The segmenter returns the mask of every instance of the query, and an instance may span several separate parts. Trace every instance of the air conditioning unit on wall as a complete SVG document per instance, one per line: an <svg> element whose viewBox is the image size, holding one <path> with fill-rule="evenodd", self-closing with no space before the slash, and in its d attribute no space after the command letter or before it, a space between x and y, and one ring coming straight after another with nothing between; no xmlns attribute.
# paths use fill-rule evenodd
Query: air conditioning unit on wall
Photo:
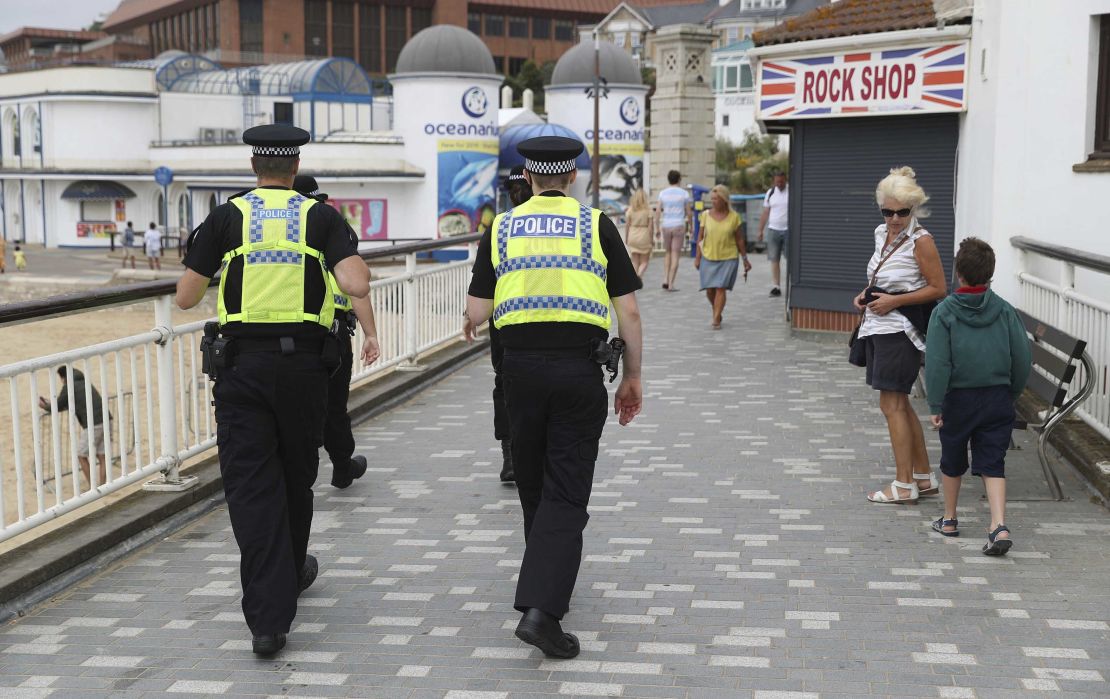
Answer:
<svg viewBox="0 0 1110 699"><path fill-rule="evenodd" d="M200 138L203 144L214 144L219 142L220 133L218 129L202 127L200 130Z"/></svg>
<svg viewBox="0 0 1110 699"><path fill-rule="evenodd" d="M223 143L238 143L240 135L237 129L226 129L222 129Z"/></svg>

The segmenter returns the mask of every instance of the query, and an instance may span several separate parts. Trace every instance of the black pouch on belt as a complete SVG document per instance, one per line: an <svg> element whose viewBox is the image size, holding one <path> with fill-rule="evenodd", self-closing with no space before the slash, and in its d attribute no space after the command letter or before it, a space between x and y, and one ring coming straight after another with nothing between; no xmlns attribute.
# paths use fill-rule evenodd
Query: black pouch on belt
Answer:
<svg viewBox="0 0 1110 699"><path fill-rule="evenodd" d="M321 351L321 358L329 374L335 371L341 365L341 359L338 339L335 335L329 334L324 339Z"/></svg>

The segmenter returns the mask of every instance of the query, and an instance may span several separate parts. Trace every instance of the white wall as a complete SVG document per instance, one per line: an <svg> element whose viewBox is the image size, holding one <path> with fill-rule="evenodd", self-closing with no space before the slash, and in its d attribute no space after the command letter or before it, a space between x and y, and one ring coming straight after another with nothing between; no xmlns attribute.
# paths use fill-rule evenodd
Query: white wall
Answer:
<svg viewBox="0 0 1110 699"><path fill-rule="evenodd" d="M746 132L753 131L758 133L759 129L755 119L754 93L742 93L720 94L715 95L715 122L717 138L729 140L737 145L743 141ZM726 114L728 118L728 125L724 124Z"/></svg>
<svg viewBox="0 0 1110 699"><path fill-rule="evenodd" d="M241 136L243 125L243 98L237 95L213 95L171 92L164 92L159 96L161 101L159 139L163 142L200 140L202 128L233 129ZM242 142L236 137L237 144Z"/></svg>
<svg viewBox="0 0 1110 699"><path fill-rule="evenodd" d="M1094 60L1098 45L1094 15L1110 13L1110 0L1076 0L1048 5L1038 0L977 0L972 35L968 104L961 135L956 220L957 240L975 234L994 245L998 258L994 284L1002 295L1017 300L1018 253L1008 241L1018 235L1101 254L1110 254L1110 238L1097 207L1110 197L1110 173L1075 173L1071 166L1084 161L1091 149L1097 67ZM1096 297L1110 298L1110 280L1085 274L1077 280L1078 290ZM1052 264L1043 264L1041 272L1052 274Z"/></svg>
<svg viewBox="0 0 1110 699"><path fill-rule="evenodd" d="M73 100L43 103L47 118L44 122L43 144L46 167L60 170L109 169L131 170L149 167L149 146L156 137L155 102L101 102Z"/></svg>

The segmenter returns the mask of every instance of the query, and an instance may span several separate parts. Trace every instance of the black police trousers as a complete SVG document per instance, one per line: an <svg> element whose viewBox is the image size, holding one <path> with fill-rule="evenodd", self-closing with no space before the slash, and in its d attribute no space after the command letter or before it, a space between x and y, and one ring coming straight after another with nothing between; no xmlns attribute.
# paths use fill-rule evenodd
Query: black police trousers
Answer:
<svg viewBox="0 0 1110 699"><path fill-rule="evenodd" d="M490 339L491 361L495 372L494 387L492 394L494 409L494 438L499 441L510 439L510 428L502 374L502 367L504 355L504 348L501 341L501 333L490 324Z"/></svg>
<svg viewBox="0 0 1110 699"><path fill-rule="evenodd" d="M242 608L249 628L255 634L287 633L297 610L298 580L306 558L312 516L313 486L316 479L327 403L327 372L318 353L248 352L237 355L234 366L220 371L214 389L219 461L232 528L241 553Z"/></svg>
<svg viewBox="0 0 1110 699"><path fill-rule="evenodd" d="M329 376L327 417L324 430L324 447L332 462L335 473L345 475L350 470L350 462L356 447L348 411L348 403L351 377L353 369L353 356L352 339L344 335L338 339L340 351L340 366Z"/></svg>
<svg viewBox="0 0 1110 699"><path fill-rule="evenodd" d="M521 612L534 607L561 619L567 611L581 562L583 532L588 519L587 510L601 435L606 421L608 398L600 366L588 358L585 348L575 353L541 352L506 349L502 369L509 416L516 484L523 511L526 548L521 567L514 606Z"/></svg>

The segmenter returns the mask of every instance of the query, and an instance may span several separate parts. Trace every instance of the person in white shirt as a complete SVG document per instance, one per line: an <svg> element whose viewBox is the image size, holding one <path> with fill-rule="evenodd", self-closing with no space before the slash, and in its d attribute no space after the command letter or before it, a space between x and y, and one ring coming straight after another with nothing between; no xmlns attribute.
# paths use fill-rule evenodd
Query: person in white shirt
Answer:
<svg viewBox="0 0 1110 699"><path fill-rule="evenodd" d="M776 170L773 174L773 187L766 193L759 226L758 239L761 243L766 237L768 259L771 263L773 285L769 295L773 297L780 296L780 259L788 237L788 215L789 195L786 174Z"/></svg>
<svg viewBox="0 0 1110 699"><path fill-rule="evenodd" d="M162 250L162 235L155 223L151 222L149 228L144 234L144 242L145 252L150 269L154 269L161 270L160 258Z"/></svg>
<svg viewBox="0 0 1110 699"><path fill-rule="evenodd" d="M674 285L686 235L693 217L691 197L687 191L679 185L681 177L677 170L670 170L667 176L670 185L659 193L656 214L656 228L661 231L665 252L665 276L662 288L669 291L677 291Z"/></svg>

